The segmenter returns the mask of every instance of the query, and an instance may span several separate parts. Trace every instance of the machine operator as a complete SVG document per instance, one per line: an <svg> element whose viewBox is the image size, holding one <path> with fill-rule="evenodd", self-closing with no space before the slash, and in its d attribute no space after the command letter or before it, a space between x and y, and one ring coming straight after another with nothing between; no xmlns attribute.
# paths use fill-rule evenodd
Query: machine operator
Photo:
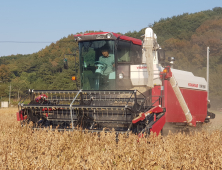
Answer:
<svg viewBox="0 0 222 170"><path fill-rule="evenodd" d="M101 50L102 56L99 57L99 61L106 64L107 66L103 73L103 75L108 76L112 71L113 73L115 65L114 60L114 54L109 54L109 52L107 48L104 48Z"/></svg>

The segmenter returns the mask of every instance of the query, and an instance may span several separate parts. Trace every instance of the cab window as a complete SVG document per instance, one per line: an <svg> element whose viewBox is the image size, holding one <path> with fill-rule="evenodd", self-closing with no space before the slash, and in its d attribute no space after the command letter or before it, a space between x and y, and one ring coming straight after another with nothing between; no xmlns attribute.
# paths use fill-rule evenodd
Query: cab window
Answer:
<svg viewBox="0 0 222 170"><path fill-rule="evenodd" d="M117 53L118 63L124 63L137 64L141 64L142 62L142 46L133 44L132 42L120 41L118 42Z"/></svg>
<svg viewBox="0 0 222 170"><path fill-rule="evenodd" d="M130 62L131 61L130 58L130 42L120 41L118 43L117 51L118 63Z"/></svg>

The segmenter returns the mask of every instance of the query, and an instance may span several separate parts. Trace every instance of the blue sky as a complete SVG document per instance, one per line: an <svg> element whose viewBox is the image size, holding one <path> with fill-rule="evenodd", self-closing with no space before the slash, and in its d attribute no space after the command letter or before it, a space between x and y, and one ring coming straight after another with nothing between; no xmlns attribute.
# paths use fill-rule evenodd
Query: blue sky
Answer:
<svg viewBox="0 0 222 170"><path fill-rule="evenodd" d="M222 0L188 0L184 1L180 0L160 0L156 1L152 0L109 0L111 1L100 0L52 0L0 0L0 56L4 56L20 54L31 54L39 51L51 42L56 41L71 34L88 30L99 30L125 33L129 31L139 30L161 19L185 13L193 13L205 10L210 10L215 7L222 7ZM27 42L25 43L20 43L4 42L6 41ZM50 42L48 43L27 43L29 42Z"/></svg>

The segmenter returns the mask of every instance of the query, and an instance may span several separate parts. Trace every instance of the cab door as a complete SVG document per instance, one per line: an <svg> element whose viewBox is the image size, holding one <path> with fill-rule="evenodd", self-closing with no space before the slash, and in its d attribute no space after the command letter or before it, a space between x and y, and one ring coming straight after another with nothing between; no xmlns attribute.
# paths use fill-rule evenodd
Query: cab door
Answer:
<svg viewBox="0 0 222 170"><path fill-rule="evenodd" d="M125 90L133 88L130 76L130 65L134 65L141 64L142 62L142 48L140 45L136 45L134 44L130 41L125 41L119 40L118 43L116 51L116 62L117 66L116 77L116 81L117 89L125 89Z"/></svg>

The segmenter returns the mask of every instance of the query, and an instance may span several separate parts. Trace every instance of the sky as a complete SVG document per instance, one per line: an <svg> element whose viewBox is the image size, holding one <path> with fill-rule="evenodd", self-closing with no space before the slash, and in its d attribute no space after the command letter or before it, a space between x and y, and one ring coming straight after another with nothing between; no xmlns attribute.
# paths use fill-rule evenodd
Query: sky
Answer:
<svg viewBox="0 0 222 170"><path fill-rule="evenodd" d="M112 0L108 1L102 0L40 0L0 0L0 56L4 56L20 54L31 54L37 52L56 41L71 34L75 34L79 32L83 32L88 30L118 32L125 33L129 31L138 31L145 27L164 18L180 15L184 13L194 13L206 10L211 10L215 7L222 7L222 0L157 0Z"/></svg>

